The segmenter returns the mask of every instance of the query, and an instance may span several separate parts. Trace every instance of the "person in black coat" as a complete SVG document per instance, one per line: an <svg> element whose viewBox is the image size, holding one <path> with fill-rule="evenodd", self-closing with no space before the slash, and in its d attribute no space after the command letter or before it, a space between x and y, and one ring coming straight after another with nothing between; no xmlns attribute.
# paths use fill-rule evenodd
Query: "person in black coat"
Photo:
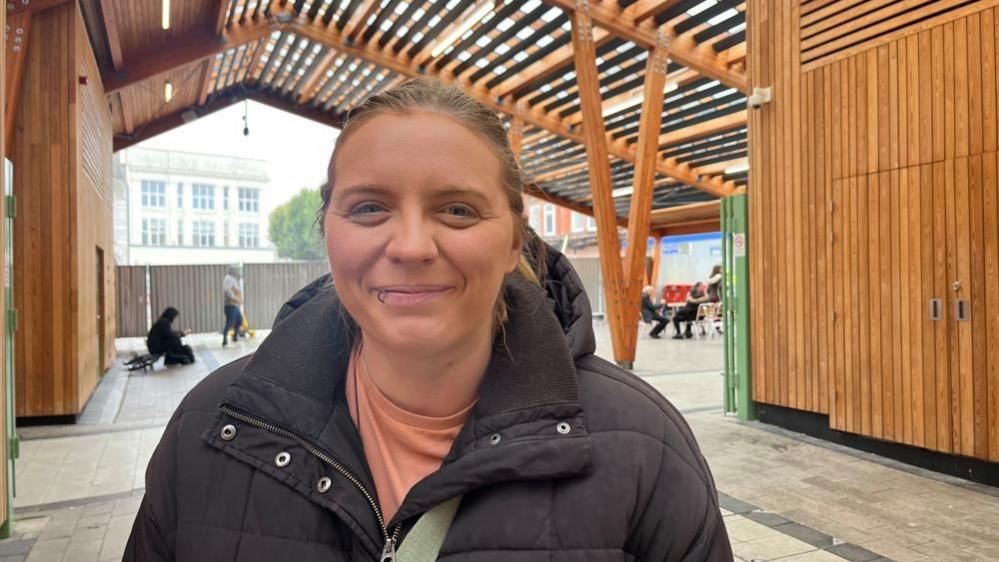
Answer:
<svg viewBox="0 0 999 562"><path fill-rule="evenodd" d="M673 339L693 338L692 325L697 318L698 310L701 303L709 302L710 298L707 293L706 287L704 282L696 282L688 294L684 306L674 314L672 320L674 327L675 335ZM680 327L680 322L686 322L686 328L685 332L681 334Z"/></svg>
<svg viewBox="0 0 999 562"><path fill-rule="evenodd" d="M661 314L658 307L656 307L652 301L652 296L655 289L651 286L645 286L642 292L642 302L641 313L643 322L648 323L656 322L656 324L648 335L653 338L658 339L668 323L668 319Z"/></svg>
<svg viewBox="0 0 999 562"><path fill-rule="evenodd" d="M147 337L147 348L151 354L165 354L164 364L168 365L177 364L192 364L195 360L194 354L191 347L182 343L182 337L190 333L189 331L181 332L173 329L173 322L179 315L179 311L173 307L167 307L161 316L153 325Z"/></svg>

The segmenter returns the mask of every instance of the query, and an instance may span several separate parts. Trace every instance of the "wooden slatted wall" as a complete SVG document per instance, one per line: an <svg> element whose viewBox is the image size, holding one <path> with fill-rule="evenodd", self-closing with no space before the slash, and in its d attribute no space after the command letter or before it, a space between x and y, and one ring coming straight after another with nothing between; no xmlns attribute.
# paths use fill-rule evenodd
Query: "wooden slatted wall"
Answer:
<svg viewBox="0 0 999 562"><path fill-rule="evenodd" d="M828 414L832 428L945 452L999 461L999 179L999 112L997 64L999 49L999 13L992 2L972 3L976 9L936 26L913 26L910 33L824 64L805 67L801 59L801 7L796 3L750 1L748 13L751 85L773 87L774 102L750 114L752 289L754 399L762 402ZM970 320L962 323L954 315L958 299L968 303ZM932 299L941 299L941 320L930 320L929 304Z"/></svg>
<svg viewBox="0 0 999 562"><path fill-rule="evenodd" d="M96 247L104 248L105 270L105 367L113 357L114 284L110 160L111 135L109 114L77 3L68 3L34 14L11 153L15 174L14 187L19 213L15 222L15 301L21 324L16 336L16 400L18 416L74 415L80 412L98 381L96 298L97 290ZM88 85L79 84L79 75L88 77Z"/></svg>

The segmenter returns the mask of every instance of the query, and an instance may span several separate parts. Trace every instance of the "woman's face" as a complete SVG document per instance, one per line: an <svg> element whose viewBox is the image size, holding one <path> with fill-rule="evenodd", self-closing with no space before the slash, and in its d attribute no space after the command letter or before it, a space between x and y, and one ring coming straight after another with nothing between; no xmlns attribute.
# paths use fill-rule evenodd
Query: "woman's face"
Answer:
<svg viewBox="0 0 999 562"><path fill-rule="evenodd" d="M423 111L409 115L382 114L359 126L340 148L335 165L335 183L324 222L326 242L332 273L343 305L359 325L365 337L396 348L426 355L480 337L491 337L494 307L504 276L516 268L522 245L502 182L502 163L484 139L449 117Z"/></svg>

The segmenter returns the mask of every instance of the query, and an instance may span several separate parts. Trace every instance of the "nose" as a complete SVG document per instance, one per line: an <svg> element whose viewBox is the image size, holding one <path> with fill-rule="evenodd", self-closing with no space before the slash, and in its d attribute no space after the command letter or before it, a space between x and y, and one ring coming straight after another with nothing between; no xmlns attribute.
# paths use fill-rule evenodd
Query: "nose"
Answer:
<svg viewBox="0 0 999 562"><path fill-rule="evenodd" d="M425 264L433 262L438 255L438 249L432 225L424 218L420 216L404 216L399 218L385 250L386 256L394 262L405 265L416 264Z"/></svg>

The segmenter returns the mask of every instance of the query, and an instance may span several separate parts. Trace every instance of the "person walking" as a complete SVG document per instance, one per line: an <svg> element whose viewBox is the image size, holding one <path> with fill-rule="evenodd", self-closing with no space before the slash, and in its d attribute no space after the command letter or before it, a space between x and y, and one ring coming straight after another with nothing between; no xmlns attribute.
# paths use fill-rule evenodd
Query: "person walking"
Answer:
<svg viewBox="0 0 999 562"><path fill-rule="evenodd" d="M660 313L660 308L655 306L652 300L654 293L654 287L650 286L645 286L642 291L642 306L641 311L643 322L648 323L656 322L656 324L649 333L649 336L655 339L659 339L662 332L668 323L668 319Z"/></svg>
<svg viewBox="0 0 999 562"><path fill-rule="evenodd" d="M223 346L227 346L229 330L233 329L233 342L238 341L240 328L242 321L242 315L240 307L243 302L242 295L239 284L239 279L240 271L238 266L229 266L227 270L227 274L223 282L224 311L225 319L225 325L223 333Z"/></svg>
<svg viewBox="0 0 999 562"><path fill-rule="evenodd" d="M312 282L283 305L270 333L254 354L226 365L202 380L179 405L148 465L144 494L123 556L126 562L217 560L323 562L364 561L605 560L730 562L733 557L710 471L681 413L644 380L596 356L593 322L583 284L566 257L545 245L525 224L522 177L499 116L458 89L427 79L415 79L369 98L350 114L335 144L318 214L329 258L330 273Z"/></svg>
<svg viewBox="0 0 999 562"><path fill-rule="evenodd" d="M173 323L180 314L176 307L167 307L148 332L146 341L149 352L154 355L159 354L164 355L164 365L183 364L192 364L196 361L193 349L188 345L183 344L182 338L190 334L190 330L180 331L173 329Z"/></svg>

